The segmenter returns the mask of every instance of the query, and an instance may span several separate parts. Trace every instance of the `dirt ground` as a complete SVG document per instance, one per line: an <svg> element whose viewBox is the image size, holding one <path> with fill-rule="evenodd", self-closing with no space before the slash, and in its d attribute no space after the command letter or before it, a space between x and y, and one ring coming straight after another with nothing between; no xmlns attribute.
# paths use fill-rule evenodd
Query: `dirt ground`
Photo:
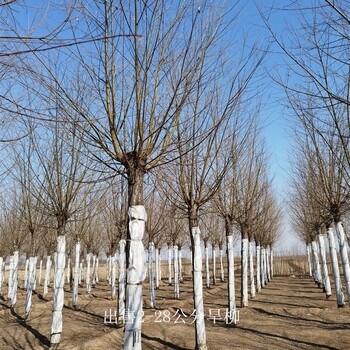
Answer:
<svg viewBox="0 0 350 350"><path fill-rule="evenodd" d="M225 312L227 300L226 282L220 283L208 289L204 288L204 299L208 350L234 349L327 349L332 350L339 349L346 350L350 349L350 313L349 304L343 309L337 308L334 294L328 300L308 276L297 277L293 275L289 277L275 277L254 299L250 300L248 308L238 308L240 312L240 319L236 327L225 323ZM80 289L78 310L71 309L72 292L65 290L65 306L63 312L63 333L59 349L92 350L99 349L122 349L123 327L116 326L112 316L112 323L104 324L104 315L116 310L116 300L110 300L110 286L103 279L92 291L90 295L86 294L85 289ZM193 317L188 316L193 312L192 283L188 277L180 287L180 300L173 300L173 286L169 286L164 279L161 283L160 289L156 291L156 309L149 308L148 297L148 284L144 283L144 313L142 335L143 349L194 349L194 330ZM0 349L49 349L51 315L51 290L47 297L42 297L43 287L39 285L33 298L33 310L28 320L23 320L24 312L25 290L19 289L17 305L13 311L8 307L8 303L2 296L0 302ZM237 294L237 305L240 305L240 298ZM236 291L240 291L238 282Z"/></svg>

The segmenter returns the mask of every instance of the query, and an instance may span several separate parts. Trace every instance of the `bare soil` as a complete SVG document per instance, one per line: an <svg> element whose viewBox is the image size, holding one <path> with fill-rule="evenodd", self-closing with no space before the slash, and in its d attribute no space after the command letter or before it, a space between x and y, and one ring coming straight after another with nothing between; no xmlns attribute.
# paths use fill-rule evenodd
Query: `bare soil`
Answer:
<svg viewBox="0 0 350 350"><path fill-rule="evenodd" d="M237 308L240 312L240 320L236 326L225 323L225 313L227 301L227 282L219 282L208 289L204 288L204 296L208 350L237 349L327 349L332 350L339 349L346 350L350 349L350 313L349 304L344 308L338 310L334 294L326 300L321 288L317 287L309 277L304 276L298 277L294 275L290 277L275 277L255 298L250 300L247 308ZM100 349L123 349L123 327L115 325L113 316L118 301L110 299L110 286L103 279L92 291L90 295L86 294L85 289L80 289L78 310L71 308L72 293L67 289L65 293L65 306L63 312L63 333L59 349L91 350ZM173 300L173 286L169 286L164 279L161 283L160 289L156 291L157 309L150 309L148 299L148 284L144 283L144 313L142 335L143 349L176 349L181 350L194 349L194 326L192 293L192 282L188 277L180 286L180 300ZM50 291L46 298L42 297L43 287L38 285L33 298L33 308L29 319L24 320L25 289L19 289L17 306L12 311L7 300L1 296L0 305L0 349L49 349L52 300ZM112 323L104 324L105 311L108 315L110 309L112 313ZM240 306L240 298L237 294L237 305ZM239 291L239 283L235 290Z"/></svg>

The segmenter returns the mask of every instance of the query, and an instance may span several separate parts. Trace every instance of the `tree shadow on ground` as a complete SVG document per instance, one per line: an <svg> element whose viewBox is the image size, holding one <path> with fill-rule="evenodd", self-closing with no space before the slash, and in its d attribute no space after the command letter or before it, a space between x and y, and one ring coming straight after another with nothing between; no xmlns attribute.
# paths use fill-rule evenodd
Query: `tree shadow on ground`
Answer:
<svg viewBox="0 0 350 350"><path fill-rule="evenodd" d="M185 348L174 344L164 340L160 338L154 337L149 336L143 333L142 334L142 338L150 341L154 341L165 346L169 349L180 350L191 350L191 348Z"/></svg>

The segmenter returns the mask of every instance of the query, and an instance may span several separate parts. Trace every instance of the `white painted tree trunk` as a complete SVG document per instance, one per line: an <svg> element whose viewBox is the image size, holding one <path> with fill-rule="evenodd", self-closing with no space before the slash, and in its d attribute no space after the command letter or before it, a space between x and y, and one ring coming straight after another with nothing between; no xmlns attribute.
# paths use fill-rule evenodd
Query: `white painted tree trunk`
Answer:
<svg viewBox="0 0 350 350"><path fill-rule="evenodd" d="M30 313L31 309L32 299L32 291L34 290L35 278L35 260L34 256L29 258L28 271L29 269L28 274L27 291L26 296L25 311L26 317L28 317Z"/></svg>
<svg viewBox="0 0 350 350"><path fill-rule="evenodd" d="M158 289L159 289L159 249L157 246L155 249L155 280L155 288Z"/></svg>
<svg viewBox="0 0 350 350"><path fill-rule="evenodd" d="M109 284L111 284L111 274L110 263L111 259L110 261L110 256L107 257L106 266L106 279Z"/></svg>
<svg viewBox="0 0 350 350"><path fill-rule="evenodd" d="M50 282L50 278L51 262L51 257L49 254L46 258L46 266L44 282L44 288L43 295L45 296L48 292L48 287Z"/></svg>
<svg viewBox="0 0 350 350"><path fill-rule="evenodd" d="M80 255L80 251L81 245L79 241L77 241L75 247L75 261L74 270L73 287L72 306L76 308L78 304L78 296L79 282L80 262L79 263Z"/></svg>
<svg viewBox="0 0 350 350"><path fill-rule="evenodd" d="M149 282L150 302L150 306L151 308L155 308L155 296L154 283L153 264L154 248L154 244L155 243L151 242L149 244L148 256Z"/></svg>
<svg viewBox="0 0 350 350"><path fill-rule="evenodd" d="M221 248L219 252L220 256L220 281L223 282L224 282L224 272L223 257L223 251Z"/></svg>
<svg viewBox="0 0 350 350"><path fill-rule="evenodd" d="M249 244L248 248L249 260L249 267L250 285L250 292L251 298L254 298L256 293L255 288L254 268L254 241L250 241Z"/></svg>
<svg viewBox="0 0 350 350"><path fill-rule="evenodd" d="M81 285L84 280L84 267L83 262L80 262L80 266L79 277L79 284Z"/></svg>
<svg viewBox="0 0 350 350"><path fill-rule="evenodd" d="M97 285L99 282L99 259L97 255L96 259L95 274L95 281Z"/></svg>
<svg viewBox="0 0 350 350"><path fill-rule="evenodd" d="M55 280L54 285L53 305L53 309L51 331L51 337L50 342L52 345L60 343L60 341L62 330L62 311L64 303L64 283L65 261L65 253L66 243L64 234L57 237L57 252L55 273L54 280Z"/></svg>
<svg viewBox="0 0 350 350"><path fill-rule="evenodd" d="M120 240L119 245L119 265L118 286L118 323L122 323L123 321L124 314L125 308L125 249L126 241L124 240Z"/></svg>
<svg viewBox="0 0 350 350"><path fill-rule="evenodd" d="M23 285L26 290L28 283L28 274L29 264L29 260L30 259L26 258L25 267L24 274Z"/></svg>
<svg viewBox="0 0 350 350"><path fill-rule="evenodd" d="M264 248L262 245L260 248L260 267L261 283L261 287L262 289L265 285L266 284L265 279L265 275L264 258Z"/></svg>
<svg viewBox="0 0 350 350"><path fill-rule="evenodd" d="M57 252L54 252L54 260L53 258L54 266L54 276L56 275L57 263ZM55 281L56 283L55 277L53 281L54 286L54 290L56 288L55 285ZM50 272L51 274L51 271Z"/></svg>
<svg viewBox="0 0 350 350"><path fill-rule="evenodd" d="M233 235L228 235L230 236L226 236L227 244L227 261L228 283L228 307L230 319L230 323L234 318L234 315L236 311L235 290L234 266L233 242Z"/></svg>
<svg viewBox="0 0 350 350"><path fill-rule="evenodd" d="M71 261L70 257L68 257L67 264L66 275L66 279L68 284L70 283L71 265Z"/></svg>
<svg viewBox="0 0 350 350"><path fill-rule="evenodd" d="M159 281L162 281L162 270L161 255L159 250L158 262L159 268Z"/></svg>
<svg viewBox="0 0 350 350"><path fill-rule="evenodd" d="M91 291L91 279L90 281L91 273L90 269L91 265L91 253L88 253L86 256L86 280L85 278L86 286L86 292L89 294Z"/></svg>
<svg viewBox="0 0 350 350"><path fill-rule="evenodd" d="M308 267L308 273L311 278L313 275L312 271L311 254L311 246L312 245L308 244L306 246L307 257Z"/></svg>
<svg viewBox="0 0 350 350"><path fill-rule="evenodd" d="M11 292L12 290L11 301L11 308L12 306L13 308L17 301L17 295L18 277L18 270L19 252L17 251L16 250L13 254L13 268L12 281L12 285Z"/></svg>
<svg viewBox="0 0 350 350"><path fill-rule="evenodd" d="M318 234L317 236L319 247L321 262L322 270L321 268L322 274L322 279L324 287L324 289L327 298L331 296L331 288L327 264L325 247L324 238L323 234Z"/></svg>
<svg viewBox="0 0 350 350"><path fill-rule="evenodd" d="M168 284L171 285L172 283L172 253L171 255L172 251L171 246L170 244L168 247Z"/></svg>
<svg viewBox="0 0 350 350"><path fill-rule="evenodd" d="M11 255L9 261L9 266L8 283L8 290L7 299L10 300L12 299L13 278L14 262L14 257L15 256Z"/></svg>
<svg viewBox="0 0 350 350"><path fill-rule="evenodd" d="M339 250L342 262L344 278L345 280L346 291L347 291L348 302L350 305L350 271L348 253L348 245L347 241L345 237L344 229L342 224L340 221L336 223L336 229L338 236L339 246Z"/></svg>
<svg viewBox="0 0 350 350"><path fill-rule="evenodd" d="M36 276L37 266L37 262L38 258L36 257L34 257L34 280L33 291L35 291L36 287L37 280Z"/></svg>
<svg viewBox="0 0 350 350"><path fill-rule="evenodd" d="M95 288L96 282L96 255L93 255L92 258L92 287Z"/></svg>
<svg viewBox="0 0 350 350"><path fill-rule="evenodd" d="M144 249L142 241L145 230L145 223L147 220L147 215L143 204L129 207L129 225L130 241L127 268L126 304L125 307L126 313L125 322L124 345L124 350L141 350L141 327L143 307L142 302L142 282L144 281L146 272L144 258Z"/></svg>
<svg viewBox="0 0 350 350"><path fill-rule="evenodd" d="M116 267L117 263L116 259L116 255L112 255L114 256L111 256L111 298L113 301L116 297Z"/></svg>
<svg viewBox="0 0 350 350"><path fill-rule="evenodd" d="M264 285L267 285L268 281L267 270L267 250L265 246L263 249L263 260L264 276Z"/></svg>
<svg viewBox="0 0 350 350"><path fill-rule="evenodd" d="M210 286L210 280L209 263L209 248L207 244L206 243L205 250L205 265L206 281L206 288L209 288Z"/></svg>
<svg viewBox="0 0 350 350"><path fill-rule="evenodd" d="M274 256L272 247L270 247L270 260L269 258L270 266L270 278L272 279L274 275Z"/></svg>
<svg viewBox="0 0 350 350"><path fill-rule="evenodd" d="M345 302L344 297L341 280L339 269L337 254L334 237L334 226L332 225L327 228L327 234L329 245L330 255L332 266L333 273L333 277L335 285L336 292L337 304L339 308L345 306Z"/></svg>
<svg viewBox="0 0 350 350"><path fill-rule="evenodd" d="M247 238L242 238L241 249L241 307L245 307L248 306L248 245L249 243Z"/></svg>
<svg viewBox="0 0 350 350"><path fill-rule="evenodd" d="M268 245L266 249L266 267L267 281L271 281L271 274L270 257L270 246Z"/></svg>
<svg viewBox="0 0 350 350"><path fill-rule="evenodd" d="M182 256L182 250L180 246L178 250L179 267L179 282L182 282L183 280L183 273Z"/></svg>
<svg viewBox="0 0 350 350"><path fill-rule="evenodd" d="M320 286L322 283L322 278L320 268L319 259L317 249L317 244L315 240L313 240L311 244L313 260L314 278L315 282Z"/></svg>
<svg viewBox="0 0 350 350"><path fill-rule="evenodd" d="M193 244L192 250L193 256L193 282L194 286L193 290L194 298L194 308L196 311L195 327L196 341L196 350L207 350L206 341L206 335L204 317L203 293L202 270L202 258L200 238L200 231L199 227L193 227L191 232L192 236Z"/></svg>
<svg viewBox="0 0 350 350"><path fill-rule="evenodd" d="M261 252L261 248L260 244L257 244L256 247L256 286L257 292L260 292L261 290Z"/></svg>
<svg viewBox="0 0 350 350"><path fill-rule="evenodd" d="M178 250L178 246L176 245L173 247L174 251L174 295L175 299L178 299L179 297L179 269Z"/></svg>
<svg viewBox="0 0 350 350"><path fill-rule="evenodd" d="M2 289L4 278L3 270L4 268L4 262L3 257L0 257L0 297L2 294Z"/></svg>
<svg viewBox="0 0 350 350"><path fill-rule="evenodd" d="M212 248L212 266L213 272L212 270L213 281L213 285L216 285L216 250L214 245Z"/></svg>

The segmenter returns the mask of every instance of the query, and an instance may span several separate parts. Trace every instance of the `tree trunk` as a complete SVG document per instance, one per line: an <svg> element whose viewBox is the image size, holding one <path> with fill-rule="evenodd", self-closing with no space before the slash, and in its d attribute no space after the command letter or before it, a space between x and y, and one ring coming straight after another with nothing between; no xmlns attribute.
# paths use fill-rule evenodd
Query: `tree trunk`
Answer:
<svg viewBox="0 0 350 350"><path fill-rule="evenodd" d="M154 247L154 243L150 241L149 245L148 260L149 277L149 281L150 301L150 306L151 308L155 308L155 296L154 283L153 264Z"/></svg>
<svg viewBox="0 0 350 350"><path fill-rule="evenodd" d="M205 263L206 281L206 288L209 288L210 286L210 280L209 263L209 250L208 243L205 243Z"/></svg>
<svg viewBox="0 0 350 350"><path fill-rule="evenodd" d="M49 255L47 255L46 260L46 266L44 282L44 288L43 295L45 296L48 292L48 287L50 282L50 278L51 262L51 256Z"/></svg>
<svg viewBox="0 0 350 350"><path fill-rule="evenodd" d="M42 283L41 284L42 276L42 258L39 263L39 270L38 279L38 283L41 287Z"/></svg>
<svg viewBox="0 0 350 350"><path fill-rule="evenodd" d="M260 248L260 264L261 284L261 288L263 288L264 287L266 283L265 278L265 271L264 252L264 248L262 245Z"/></svg>
<svg viewBox="0 0 350 350"><path fill-rule="evenodd" d="M331 225L327 228L327 233L329 244L330 256L332 265L333 275L335 285L337 301L338 308L344 307L345 305L344 297L339 269L337 254L334 237L334 227L335 226Z"/></svg>
<svg viewBox="0 0 350 350"><path fill-rule="evenodd" d="M27 257L26 259L24 273L23 285L24 289L26 289L28 284L28 274L29 264L29 260Z"/></svg>
<svg viewBox="0 0 350 350"><path fill-rule="evenodd" d="M88 253L86 256L86 292L89 294L91 291L91 279L90 281L91 273L90 269L91 261L91 253Z"/></svg>
<svg viewBox="0 0 350 350"><path fill-rule="evenodd" d="M271 281L271 274L270 257L270 246L268 245L266 249L266 268L267 280L268 282Z"/></svg>
<svg viewBox="0 0 350 350"><path fill-rule="evenodd" d="M119 264L118 285L118 322L119 324L123 322L124 313L125 307L125 249L126 241L124 240L120 240L119 245Z"/></svg>
<svg viewBox="0 0 350 350"><path fill-rule="evenodd" d="M200 231L199 227L194 227L191 225L192 250L193 254L192 261L193 267L192 271L193 275L193 284L194 304L194 308L196 313L195 324L195 328L196 350L207 350L206 341L206 335L204 317L203 295L202 272L202 257L200 239Z"/></svg>
<svg viewBox="0 0 350 350"><path fill-rule="evenodd" d="M228 303L229 319L229 323L236 319L235 318L236 309L235 292L234 266L233 242L233 235L228 235L230 236L226 236L227 244L227 255L228 289Z"/></svg>
<svg viewBox="0 0 350 350"><path fill-rule="evenodd" d="M7 299L10 300L12 299L13 280L14 264L14 257L15 256L11 255L9 261L9 266L8 283L8 290Z"/></svg>
<svg viewBox="0 0 350 350"><path fill-rule="evenodd" d="M2 296L2 289L4 278L3 270L4 266L4 262L3 257L0 257L0 296Z"/></svg>
<svg viewBox="0 0 350 350"><path fill-rule="evenodd" d="M97 255L96 258L95 273L95 283L98 284L99 282L99 259Z"/></svg>
<svg viewBox="0 0 350 350"><path fill-rule="evenodd" d="M340 221L336 223L336 230L338 235L339 245L339 249L342 262L344 276L347 294L349 305L350 303L350 271L348 255L348 245L346 240L345 237L344 229L342 224Z"/></svg>
<svg viewBox="0 0 350 350"><path fill-rule="evenodd" d="M261 247L259 243L257 243L256 246L256 286L257 292L260 292L261 290L261 253Z"/></svg>
<svg viewBox="0 0 350 350"><path fill-rule="evenodd" d="M80 264L79 260L80 256L80 243L78 240L75 246L75 256L74 275L74 284L73 288L72 305L76 308L78 304L78 298L79 278L79 270Z"/></svg>
<svg viewBox="0 0 350 350"><path fill-rule="evenodd" d="M248 306L248 243L248 238L242 238L241 247L241 307L245 307Z"/></svg>
<svg viewBox="0 0 350 350"><path fill-rule="evenodd" d="M212 266L213 272L212 270L213 281L213 285L216 285L216 252L214 244L212 247Z"/></svg>
<svg viewBox="0 0 350 350"><path fill-rule="evenodd" d="M220 253L219 251L220 255L220 281L223 282L224 282L224 273L223 258L223 250L220 246Z"/></svg>
<svg viewBox="0 0 350 350"><path fill-rule="evenodd" d="M70 282L70 278L71 272L70 274L71 266L71 261L70 257L68 257L67 264L66 274L66 278L68 285Z"/></svg>
<svg viewBox="0 0 350 350"><path fill-rule="evenodd" d="M322 283L322 278L320 268L319 260L317 250L317 244L315 240L313 240L311 244L312 250L313 261L314 279L315 281L318 285L320 287Z"/></svg>
<svg viewBox="0 0 350 350"><path fill-rule="evenodd" d="M79 285L82 285L82 283L84 280L84 267L83 262L80 262L79 278Z"/></svg>
<svg viewBox="0 0 350 350"><path fill-rule="evenodd" d="M182 250L180 246L178 251L179 271L179 282L182 282L183 280L183 274L182 257Z"/></svg>
<svg viewBox="0 0 350 350"><path fill-rule="evenodd" d="M54 281L53 309L52 321L51 332L51 340L50 338L51 345L59 344L62 331L62 311L64 303L64 282L65 260L65 250L66 246L65 235L58 235L57 238L57 254Z"/></svg>
<svg viewBox="0 0 350 350"><path fill-rule="evenodd" d="M92 258L92 288L95 288L96 282L96 255L93 255Z"/></svg>
<svg viewBox="0 0 350 350"><path fill-rule="evenodd" d="M168 284L171 285L172 283L172 256L171 255L172 251L170 243L168 246Z"/></svg>
<svg viewBox="0 0 350 350"><path fill-rule="evenodd" d="M159 289L159 248L157 247L155 247L155 275L156 279L154 280L156 280L155 287L157 289Z"/></svg>
<svg viewBox="0 0 350 350"><path fill-rule="evenodd" d="M250 285L250 292L251 298L254 298L255 296L255 288L254 269L254 241L250 241L249 244L248 248L249 260L249 267Z"/></svg>
<svg viewBox="0 0 350 350"><path fill-rule="evenodd" d="M179 271L178 266L179 268L178 253L178 246L176 245L174 245L174 295L175 299L178 299L179 297Z"/></svg>
<svg viewBox="0 0 350 350"><path fill-rule="evenodd" d="M17 295L18 277L18 270L19 252L17 251L16 250L13 254L13 267L12 282L12 286L11 291L12 289L11 302L11 307L14 307L17 301Z"/></svg>
<svg viewBox="0 0 350 350"><path fill-rule="evenodd" d="M129 228L128 232L130 236L129 253L127 257L127 275L126 298L126 303L125 310L127 310L125 322L124 349L128 350L132 349L137 350L141 349L141 327L143 307L142 302L142 283L145 278L144 248L143 245L142 240L145 230L145 223L147 220L147 215L143 205L133 205L129 207Z"/></svg>
<svg viewBox="0 0 350 350"><path fill-rule="evenodd" d="M27 287L25 309L26 319L29 315L31 310L32 292L34 290L35 278L35 258L30 256L29 261L28 271L29 273Z"/></svg>
<svg viewBox="0 0 350 350"><path fill-rule="evenodd" d="M320 254L322 270L322 277L324 288L325 294L326 292L326 296L328 299L331 295L331 288L329 276L328 271L326 256L324 240L324 236L322 234L318 234L317 237L319 245Z"/></svg>
<svg viewBox="0 0 350 350"><path fill-rule="evenodd" d="M311 246L310 244L306 244L307 257L308 265L308 273L311 278L313 275L312 271L311 254L310 249L311 251Z"/></svg>
<svg viewBox="0 0 350 350"><path fill-rule="evenodd" d="M114 300L116 296L116 267L117 263L116 258L116 254L111 256L111 299Z"/></svg>
<svg viewBox="0 0 350 350"><path fill-rule="evenodd" d="M274 275L274 261L273 250L271 246L270 247L270 257L269 261L270 267L270 278L272 279Z"/></svg>

